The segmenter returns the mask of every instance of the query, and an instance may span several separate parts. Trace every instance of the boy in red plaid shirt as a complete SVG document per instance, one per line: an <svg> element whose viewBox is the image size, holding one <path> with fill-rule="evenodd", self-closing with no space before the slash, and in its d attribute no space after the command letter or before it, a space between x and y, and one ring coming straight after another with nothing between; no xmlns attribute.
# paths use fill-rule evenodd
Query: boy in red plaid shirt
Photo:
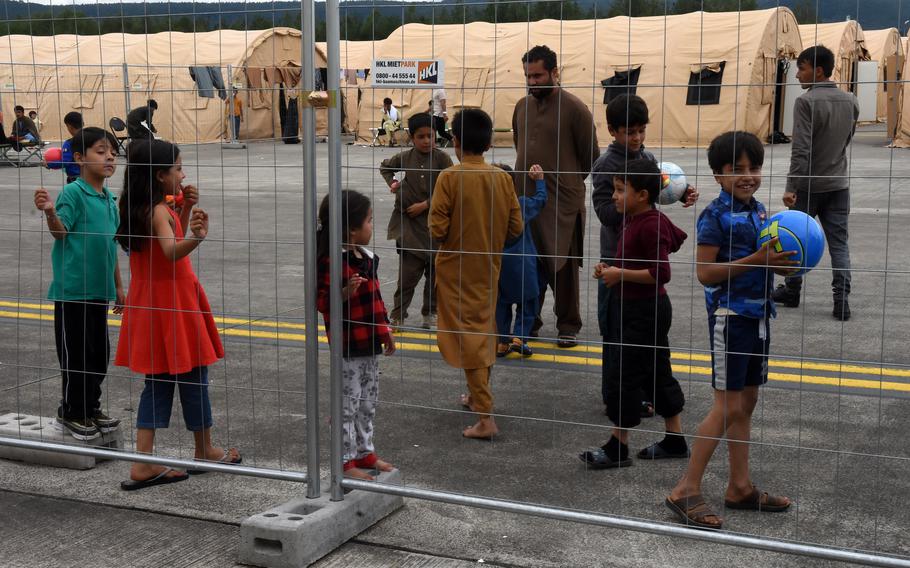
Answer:
<svg viewBox="0 0 910 568"><path fill-rule="evenodd" d="M378 276L378 257L363 246L370 243L373 227L372 210L369 198L355 191L344 190L342 194L342 286L343 334L343 434L345 476L368 480L374 479L366 470L392 471L394 466L376 457L373 444L373 421L378 393L378 354L392 355L396 349L384 303L381 297ZM323 313L327 331L330 324L330 290L331 286L329 252L329 201L327 196L322 201L319 212L320 228L317 235L318 247L318 281L317 308Z"/></svg>

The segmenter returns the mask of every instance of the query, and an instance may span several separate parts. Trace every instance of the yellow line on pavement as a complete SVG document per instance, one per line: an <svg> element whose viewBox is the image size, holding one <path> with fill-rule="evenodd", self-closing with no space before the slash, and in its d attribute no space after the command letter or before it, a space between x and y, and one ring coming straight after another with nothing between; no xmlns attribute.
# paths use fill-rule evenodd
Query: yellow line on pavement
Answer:
<svg viewBox="0 0 910 568"><path fill-rule="evenodd" d="M861 379L772 372L768 376L772 381L879 390L910 392L910 383L893 382L870 379ZM269 331L231 327L220 328L220 332L225 336L300 342L305 341L305 334L280 331L276 329L304 329L303 324L285 324L281 322L252 320L239 318L216 318L216 322L224 324L229 323L262 327L274 327L277 331ZM876 376L910 377L910 370L854 365L807 362L770 359L769 366L777 368L821 371ZM595 357L551 354L538 352L525 360L536 362L601 367L600 349ZM396 332L397 347L403 351L430 353L439 353L435 343L417 343L401 341L401 339L414 339L427 340L436 335L428 333ZM7 318L46 321L53 321L52 314L0 310L0 318ZM675 364L671 367L676 372L711 376L711 366ZM674 360L704 362L710 361L709 355L674 352L671 356ZM45 311L52 309L52 305L42 304L30 304L0 301L0 306L34 309ZM111 325L120 327L120 318L113 317L108 321ZM328 339L321 334L318 342L326 344ZM509 354L508 359L522 359L516 354ZM532 342L540 346L554 347L541 342ZM572 349L563 350L559 351L578 352Z"/></svg>

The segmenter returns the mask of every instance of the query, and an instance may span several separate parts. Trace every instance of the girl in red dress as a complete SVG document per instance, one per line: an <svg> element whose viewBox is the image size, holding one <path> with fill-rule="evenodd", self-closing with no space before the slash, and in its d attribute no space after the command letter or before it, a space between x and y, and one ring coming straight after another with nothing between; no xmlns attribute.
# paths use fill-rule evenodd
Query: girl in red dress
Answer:
<svg viewBox="0 0 910 568"><path fill-rule="evenodd" d="M186 427L195 434L195 459L239 464L242 458L236 449L225 450L211 445L212 416L208 392L207 367L225 355L207 297L194 272L189 256L205 239L208 229L208 214L194 206L198 201L198 193L194 186L181 186L184 176L178 146L162 140L136 140L130 144L123 192L119 203L120 225L116 239L129 255L131 279L114 363L146 376L138 408L136 450L141 453L153 453L155 429L169 427L174 391L178 387ZM178 471L158 465L134 463L128 480L120 485L125 491L185 480L190 473L205 473L201 470ZM182 194L183 198L176 211L169 203ZM189 226L192 236L184 239L184 226Z"/></svg>

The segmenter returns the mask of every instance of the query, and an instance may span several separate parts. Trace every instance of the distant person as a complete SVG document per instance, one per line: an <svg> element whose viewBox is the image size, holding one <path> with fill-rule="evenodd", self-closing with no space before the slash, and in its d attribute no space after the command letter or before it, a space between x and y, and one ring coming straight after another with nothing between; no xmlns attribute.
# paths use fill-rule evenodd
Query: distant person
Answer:
<svg viewBox="0 0 910 568"><path fill-rule="evenodd" d="M420 280L424 279L422 313L422 328L431 329L436 326L435 255L436 245L430 235L428 226L429 210L434 187L440 172L454 165L449 155L435 147L435 139L430 114L419 113L411 116L408 121L408 127L412 137L413 147L383 161L380 166L380 173L395 197L394 207L388 226L387 239L395 241L400 257L400 266L393 307L390 316L393 329L404 325L415 290Z"/></svg>
<svg viewBox="0 0 910 568"><path fill-rule="evenodd" d="M702 494L702 482L707 467L720 440L726 440L729 454L729 474L724 502L726 508L771 512L785 511L791 503L787 497L771 495L753 485L749 464L752 415L758 402L759 388L767 382L771 319L776 314L771 296L774 272L784 271L798 263L790 259L794 251L775 251L776 237L761 247L757 245L759 233L768 216L764 205L753 197L760 187L764 152L761 141L751 133L739 131L721 134L712 141L707 152L709 165L721 189L720 195L705 207L697 223L696 277L704 287L712 358L713 405L697 429L686 471L664 502L688 526L720 530L724 521L706 502Z"/></svg>
<svg viewBox="0 0 910 568"><path fill-rule="evenodd" d="M233 136L233 140L239 140L240 136L240 128L243 121L243 103L236 89L232 89L231 95L226 102L230 117Z"/></svg>
<svg viewBox="0 0 910 568"><path fill-rule="evenodd" d="M848 298L851 290L850 257L848 243L848 219L850 211L849 172L847 149L852 139L859 114L859 107L855 96L837 88L837 84L830 80L835 64L834 54L826 47L819 45L804 50L797 58L797 77L806 93L795 100L791 161L783 203L792 209L799 210L819 219L826 237L832 265L833 317L841 321L849 321L851 314ZM802 276L790 277L772 293L774 301L785 307L797 307L800 303Z"/></svg>
<svg viewBox="0 0 910 568"><path fill-rule="evenodd" d="M34 145L40 143L40 136L37 127L31 118L26 116L24 107L20 105L15 105L14 110L16 118L13 123L8 139L17 151L21 150L25 146Z"/></svg>
<svg viewBox="0 0 910 568"><path fill-rule="evenodd" d="M452 139L452 135L446 129L446 124L448 120L447 107L447 101L445 89L440 88L432 90L432 97L431 101L433 121L437 136L444 139L447 143L451 143Z"/></svg>
<svg viewBox="0 0 910 568"><path fill-rule="evenodd" d="M506 242L503 254L499 280L497 301L495 314L498 338L496 355L503 358L512 352L528 358L534 354L528 343L530 333L539 310L540 281L537 252L529 227L530 222L534 220L548 200L542 167L536 164L530 167L528 175L535 183L535 195L518 197L523 221L523 231L519 237ZM492 164L507 172L515 179L512 167L504 164Z"/></svg>
<svg viewBox="0 0 910 568"><path fill-rule="evenodd" d="M383 101L383 106L381 123L381 127L379 131L379 136L388 136L388 144L390 147L395 145L395 133L401 129L402 124L401 119L401 115L398 109L394 106L391 98L386 97Z"/></svg>
<svg viewBox="0 0 910 568"><path fill-rule="evenodd" d="M53 277L47 297L54 302L54 325L56 349L61 371L62 397L57 411L56 424L78 440L94 440L119 428L120 420L109 416L102 411L102 384L108 369L109 357L108 311L110 302L114 301L114 313L121 314L125 301L114 238L119 222L116 203L105 182L114 175L116 139L104 129L90 127L79 130L72 139L72 154L80 167L79 179L64 186L54 203L45 188L36 189L34 200L36 208L44 213L48 229L54 240L51 256Z"/></svg>
<svg viewBox="0 0 910 568"><path fill-rule="evenodd" d="M6 136L3 119L3 114L0 110L0 144L9 144L8 136Z"/></svg>
<svg viewBox="0 0 910 568"><path fill-rule="evenodd" d="M357 191L345 190L341 194L342 226L342 306L331 306L330 291L333 284L330 273L330 227L329 195L325 196L319 208L318 216L321 227L317 233L318 263L318 283L317 308L323 315L328 334L332 310L343 311L342 346L333 346L342 350L343 364L342 375L343 405L342 409L343 467L344 476L364 480L374 480L367 470L392 471L394 466L378 457L374 447L374 420L378 398L379 367L378 356L395 354L396 346L380 291L378 271L379 257L366 247L371 243L373 228L373 212L369 198Z"/></svg>
<svg viewBox="0 0 910 568"><path fill-rule="evenodd" d="M461 397L461 404L479 415L478 423L462 431L466 438L489 439L499 432L492 414L493 400L490 382L496 347L494 314L503 248L506 242L519 236L523 228L520 208L511 175L483 161L483 155L491 146L494 125L488 114L479 109L465 109L456 114L452 122L455 152L461 163L441 173L434 189L430 214L430 234L441 243L436 259L439 318L438 322L437 343L444 360L450 365L464 370L469 393Z"/></svg>
<svg viewBox="0 0 910 568"><path fill-rule="evenodd" d="M567 348L577 345L577 335L582 326L579 301L579 275L584 249L586 187L585 180L599 154L598 140L592 115L587 105L574 95L560 88L556 54L548 46L538 45L521 57L529 93L515 104L512 120L513 140L517 153L515 170L526 173L532 164L539 164L544 169L548 193L547 204L531 226L536 246L540 254L543 279L553 293L558 347ZM539 315L531 334L536 337L543 323ZM523 179L519 194L528 195L532 193ZM540 305L542 310L546 293L546 286L541 288Z"/></svg>
<svg viewBox="0 0 910 568"><path fill-rule="evenodd" d="M33 110L28 113L29 118L35 123L39 136L43 128L43 121L39 120L37 111Z"/></svg>
<svg viewBox="0 0 910 568"><path fill-rule="evenodd" d="M152 139L157 130L153 124L153 117L154 113L158 108L158 103L153 99L149 99L145 106L138 107L132 110L128 113L126 122L128 135L131 140L144 139Z"/></svg>
<svg viewBox="0 0 910 568"><path fill-rule="evenodd" d="M153 453L156 430L169 427L175 390L178 390L186 428L193 433L196 460L230 464L240 464L243 458L235 448L223 449L212 445L211 431L213 423L208 384L208 366L223 358L224 351L206 294L193 270L190 255L206 238L209 226L208 213L195 207L199 194L192 185L182 186L185 177L178 146L162 140L142 140L130 144L127 157L128 163L119 204L120 227L116 239L129 256L131 279L114 363L146 376L145 384L139 399L136 423L136 452L146 454ZM206 472L192 469L182 472L160 465L135 462L131 467L130 480L121 483L121 489L129 491L182 481L190 474ZM166 197L179 194L185 195L178 211L169 206ZM184 236L185 225L192 236Z"/></svg>
<svg viewBox="0 0 910 568"><path fill-rule="evenodd" d="M64 141L61 148L61 161L47 163L48 169L63 169L66 175L66 184L72 183L79 175L81 170L80 166L75 160L73 154L73 141L72 137L83 127L83 118L81 113L75 111L71 111L64 116L64 124L71 138Z"/></svg>

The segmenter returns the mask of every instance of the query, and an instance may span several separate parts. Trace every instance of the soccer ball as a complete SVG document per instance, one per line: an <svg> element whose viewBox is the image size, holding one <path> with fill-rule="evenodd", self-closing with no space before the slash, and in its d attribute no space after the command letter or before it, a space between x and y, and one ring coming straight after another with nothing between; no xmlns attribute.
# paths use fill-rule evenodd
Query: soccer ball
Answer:
<svg viewBox="0 0 910 568"><path fill-rule="evenodd" d="M758 243L759 248L769 240L775 237L779 239L775 247L776 252L789 251L797 251L790 259L798 262L798 271L791 275L798 276L808 272L817 265L823 255L825 248L825 238L821 227L815 219L800 211L788 210L775 214L764 224L759 234Z"/></svg>
<svg viewBox="0 0 910 568"><path fill-rule="evenodd" d="M658 164L661 171L661 190L657 201L662 205L668 205L679 201L682 197L687 189L688 185L684 171L677 164L670 162L662 162Z"/></svg>

